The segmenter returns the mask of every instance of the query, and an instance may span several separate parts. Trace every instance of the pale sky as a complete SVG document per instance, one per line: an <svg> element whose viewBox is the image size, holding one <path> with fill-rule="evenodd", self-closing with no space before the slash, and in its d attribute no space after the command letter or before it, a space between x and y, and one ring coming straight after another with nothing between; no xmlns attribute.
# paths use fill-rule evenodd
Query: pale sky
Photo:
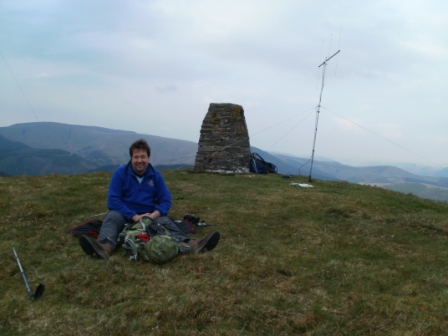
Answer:
<svg viewBox="0 0 448 336"><path fill-rule="evenodd" d="M439 167L448 166L448 114L445 109L448 102L448 0L379 0L375 1L353 0L342 1L318 0L72 0L0 0L0 127L20 123L46 121L111 128L198 142L202 123L210 103L235 103L243 106L252 146L268 151L307 157L311 155L317 110L322 82L325 78L314 156L337 160L344 164L411 163ZM325 77L319 65L338 50L342 51L327 63Z"/></svg>

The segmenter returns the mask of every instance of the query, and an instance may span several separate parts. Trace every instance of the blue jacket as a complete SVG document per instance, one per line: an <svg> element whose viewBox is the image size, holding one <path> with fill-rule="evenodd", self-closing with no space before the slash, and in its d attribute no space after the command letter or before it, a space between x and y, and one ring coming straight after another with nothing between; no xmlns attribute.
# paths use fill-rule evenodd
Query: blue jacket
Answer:
<svg viewBox="0 0 448 336"><path fill-rule="evenodd" d="M129 221L135 214L151 213L158 209L162 216L166 216L171 207L171 194L160 172L156 170L149 164L141 183L140 184L130 162L118 168L113 175L110 182L107 201L109 210L113 210L117 211Z"/></svg>

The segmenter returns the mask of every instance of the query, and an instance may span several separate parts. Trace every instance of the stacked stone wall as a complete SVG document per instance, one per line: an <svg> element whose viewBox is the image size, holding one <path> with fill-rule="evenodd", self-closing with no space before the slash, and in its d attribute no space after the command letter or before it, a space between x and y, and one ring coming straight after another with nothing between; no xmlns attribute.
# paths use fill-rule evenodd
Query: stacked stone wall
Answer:
<svg viewBox="0 0 448 336"><path fill-rule="evenodd" d="M234 104L221 104L211 103L202 124L196 157L194 169L199 171L214 172L236 172L241 173L248 172L251 154L248 130L242 106Z"/></svg>

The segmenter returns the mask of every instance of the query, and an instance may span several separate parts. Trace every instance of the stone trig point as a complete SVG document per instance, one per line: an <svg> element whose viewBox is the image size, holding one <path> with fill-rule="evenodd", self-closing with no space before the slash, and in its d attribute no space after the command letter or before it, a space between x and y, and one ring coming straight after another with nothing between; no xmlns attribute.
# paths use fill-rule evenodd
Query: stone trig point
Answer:
<svg viewBox="0 0 448 336"><path fill-rule="evenodd" d="M249 137L243 107L239 105L227 103L211 103L202 124L196 157L194 169L198 171L226 173L248 173L251 155Z"/></svg>

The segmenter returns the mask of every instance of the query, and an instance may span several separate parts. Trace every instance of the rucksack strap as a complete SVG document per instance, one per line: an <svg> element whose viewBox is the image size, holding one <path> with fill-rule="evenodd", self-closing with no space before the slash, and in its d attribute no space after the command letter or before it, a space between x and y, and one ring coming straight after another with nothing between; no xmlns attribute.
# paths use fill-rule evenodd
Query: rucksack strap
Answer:
<svg viewBox="0 0 448 336"><path fill-rule="evenodd" d="M129 238L126 238L124 243L123 243L122 247L129 251L131 251L132 255L132 256L129 257L129 260L138 260L138 248L134 241L128 237Z"/></svg>

